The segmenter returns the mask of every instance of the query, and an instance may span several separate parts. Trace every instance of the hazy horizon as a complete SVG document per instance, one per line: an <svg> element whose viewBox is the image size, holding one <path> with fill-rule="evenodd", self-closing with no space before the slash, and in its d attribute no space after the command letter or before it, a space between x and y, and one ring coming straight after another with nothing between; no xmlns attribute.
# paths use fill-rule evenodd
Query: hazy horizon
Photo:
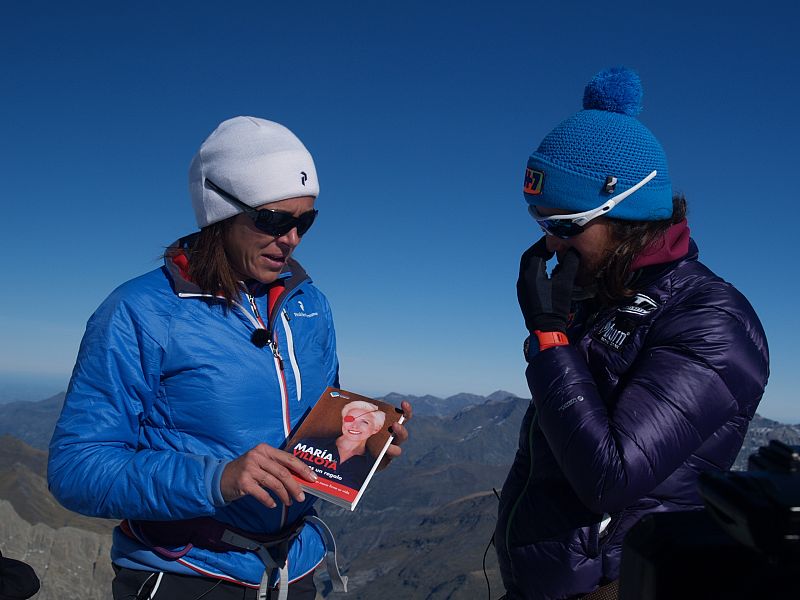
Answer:
<svg viewBox="0 0 800 600"><path fill-rule="evenodd" d="M0 372L0 405L21 401L28 401L33 402L45 400L66 391L69 377L56 374L43 375L31 374L12 374ZM530 399L530 393L518 393L499 386L485 393L471 390L460 390L452 392L436 393L429 391L421 391L413 392L406 390L376 390L362 389L357 386L352 386L348 388L370 397L381 398L393 393L403 395L419 397L424 396L432 396L445 399L462 394L473 394L477 396L486 397L498 391L506 391L526 400ZM800 425L800 420L794 420L790 417L772 413L770 407L762 404L756 412L762 417L782 423L793 425ZM768 410L759 410L764 407Z"/></svg>

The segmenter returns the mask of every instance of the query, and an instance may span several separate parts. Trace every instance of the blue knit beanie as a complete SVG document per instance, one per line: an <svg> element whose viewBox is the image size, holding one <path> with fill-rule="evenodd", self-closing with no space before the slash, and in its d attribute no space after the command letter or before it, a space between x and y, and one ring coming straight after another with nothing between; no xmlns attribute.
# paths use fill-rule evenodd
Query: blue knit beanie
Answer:
<svg viewBox="0 0 800 600"><path fill-rule="evenodd" d="M657 176L612 209L607 215L611 218L630 220L664 220L672 216L672 189L664 150L653 134L636 117L641 109L642 87L638 74L622 66L598 72L585 88L582 110L562 122L548 134L528 160L523 194L529 204L578 212L593 209L639 182L655 169ZM616 178L616 186L607 185L610 176Z"/></svg>

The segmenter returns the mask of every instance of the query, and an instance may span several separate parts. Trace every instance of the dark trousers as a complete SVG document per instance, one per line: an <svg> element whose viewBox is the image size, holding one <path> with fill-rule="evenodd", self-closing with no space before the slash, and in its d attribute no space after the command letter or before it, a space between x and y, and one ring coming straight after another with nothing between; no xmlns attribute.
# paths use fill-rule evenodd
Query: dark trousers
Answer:
<svg viewBox="0 0 800 600"><path fill-rule="evenodd" d="M116 575L112 583L113 600L200 600L256 600L258 590L221 580L197 576L190 576L164 572L159 581L159 573L122 568L114 565ZM313 572L289 585L288 600L314 600L316 595ZM278 599L278 590L271 590L271 598Z"/></svg>

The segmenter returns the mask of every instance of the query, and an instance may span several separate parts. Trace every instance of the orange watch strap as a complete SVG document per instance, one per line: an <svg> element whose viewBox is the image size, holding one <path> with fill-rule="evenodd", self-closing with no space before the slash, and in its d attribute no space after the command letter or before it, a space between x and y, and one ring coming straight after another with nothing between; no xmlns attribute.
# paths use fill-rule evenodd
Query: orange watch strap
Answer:
<svg viewBox="0 0 800 600"><path fill-rule="evenodd" d="M558 346L569 345L569 341L565 333L557 331L544 332L539 330L535 330L534 333L537 337L539 341L539 349L542 351L552 347Z"/></svg>

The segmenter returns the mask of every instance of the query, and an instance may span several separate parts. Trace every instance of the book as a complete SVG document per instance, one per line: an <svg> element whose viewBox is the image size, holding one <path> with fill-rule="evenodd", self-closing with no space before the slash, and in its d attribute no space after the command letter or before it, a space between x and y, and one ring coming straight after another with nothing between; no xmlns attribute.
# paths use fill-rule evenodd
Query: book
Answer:
<svg viewBox="0 0 800 600"><path fill-rule="evenodd" d="M309 466L318 477L317 481L310 482L294 476L304 491L343 507L354 510L378 467L394 437L388 430L390 426L404 421L404 415L398 413L393 405L340 388L328 387L294 433L290 436L284 448Z"/></svg>

